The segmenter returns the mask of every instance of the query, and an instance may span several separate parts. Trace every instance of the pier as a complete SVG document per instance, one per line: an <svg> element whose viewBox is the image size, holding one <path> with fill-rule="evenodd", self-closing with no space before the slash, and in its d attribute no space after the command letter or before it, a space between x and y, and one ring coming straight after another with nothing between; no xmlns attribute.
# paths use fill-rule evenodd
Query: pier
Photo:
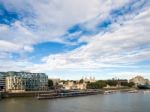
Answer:
<svg viewBox="0 0 150 112"><path fill-rule="evenodd" d="M39 94L37 97L38 100L47 99L52 99L61 98L74 97L85 96L92 95L101 94L104 92L99 90L94 91L96 90L91 90L81 91L77 90L79 91L62 91L58 93L52 94Z"/></svg>

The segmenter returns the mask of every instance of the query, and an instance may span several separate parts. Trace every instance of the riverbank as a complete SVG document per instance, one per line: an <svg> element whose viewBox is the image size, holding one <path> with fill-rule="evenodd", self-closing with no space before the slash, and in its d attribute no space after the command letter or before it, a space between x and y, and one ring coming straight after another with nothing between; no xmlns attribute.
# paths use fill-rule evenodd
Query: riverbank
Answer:
<svg viewBox="0 0 150 112"><path fill-rule="evenodd" d="M54 91L56 90L52 90L48 91L34 91L18 92L4 92L1 94L0 95L1 100L3 98L9 98L24 97L31 97L41 99L46 99L50 98L49 99L55 98L72 97L79 96L92 95L97 94L101 94L104 92L101 90L60 90Z"/></svg>
<svg viewBox="0 0 150 112"><path fill-rule="evenodd" d="M92 90L94 89L84 90L59 90L55 91L57 90L43 91L34 91L18 92L4 92L0 94L0 99L3 98L8 98L23 97L32 97L40 99L49 99L69 97L84 96L98 94L104 94L108 92L108 93L123 92L134 91L138 89L134 88L114 88L116 89L112 88L108 88L106 89L96 89Z"/></svg>

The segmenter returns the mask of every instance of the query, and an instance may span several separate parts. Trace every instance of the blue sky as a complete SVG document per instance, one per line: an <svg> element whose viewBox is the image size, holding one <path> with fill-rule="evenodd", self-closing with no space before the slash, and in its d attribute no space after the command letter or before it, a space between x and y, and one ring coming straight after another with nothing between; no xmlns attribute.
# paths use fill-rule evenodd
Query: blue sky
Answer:
<svg viewBox="0 0 150 112"><path fill-rule="evenodd" d="M98 79L107 79L115 77L122 78L131 78L137 75L141 75L146 78L150 78L150 36L150 0L121 0L117 1L111 0L93 0L89 2L86 0L77 0L73 1L67 0L25 0L27 1L21 0L1 0L0 3L0 71L18 71L43 72L53 78L58 77L62 79L79 79L83 76L94 76Z"/></svg>

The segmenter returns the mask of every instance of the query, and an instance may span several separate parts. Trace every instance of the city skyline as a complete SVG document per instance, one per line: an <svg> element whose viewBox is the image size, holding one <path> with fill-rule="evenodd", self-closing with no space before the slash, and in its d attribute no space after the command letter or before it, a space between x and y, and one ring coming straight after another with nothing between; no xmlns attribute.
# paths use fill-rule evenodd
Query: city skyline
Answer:
<svg viewBox="0 0 150 112"><path fill-rule="evenodd" d="M150 36L150 1L146 0L121 0L117 1L105 0L107 1L99 0L93 0L89 2L86 0L77 0L73 1L65 0L44 0L40 1L30 0L22 1L24 0L1 0L0 3L0 71L25 71L46 73L50 77L58 77L62 79L79 79L83 76L93 76L99 79L109 79L115 77L126 79L129 79L137 75L140 75L146 78L150 79Z"/></svg>

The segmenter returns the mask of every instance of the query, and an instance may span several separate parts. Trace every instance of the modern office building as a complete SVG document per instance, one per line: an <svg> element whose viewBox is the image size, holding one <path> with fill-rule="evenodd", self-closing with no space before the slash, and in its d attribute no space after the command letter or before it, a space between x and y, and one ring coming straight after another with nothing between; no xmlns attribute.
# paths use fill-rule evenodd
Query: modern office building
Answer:
<svg viewBox="0 0 150 112"><path fill-rule="evenodd" d="M33 91L44 91L48 89L48 76L46 74L42 73L38 73L22 72L7 72L6 83L6 91L15 92Z"/></svg>
<svg viewBox="0 0 150 112"><path fill-rule="evenodd" d="M0 72L0 91L6 90L5 89L5 74L7 73L3 72Z"/></svg>

